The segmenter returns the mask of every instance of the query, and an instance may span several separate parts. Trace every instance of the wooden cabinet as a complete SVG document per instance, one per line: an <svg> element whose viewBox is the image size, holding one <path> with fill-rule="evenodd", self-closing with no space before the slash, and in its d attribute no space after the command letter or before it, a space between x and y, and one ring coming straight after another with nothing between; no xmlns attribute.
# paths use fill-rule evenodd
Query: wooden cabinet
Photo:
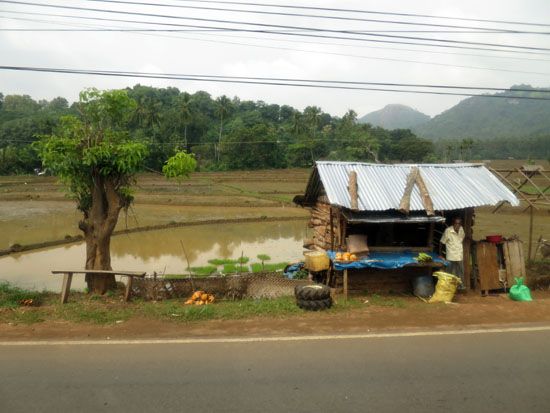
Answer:
<svg viewBox="0 0 550 413"><path fill-rule="evenodd" d="M508 288L515 283L514 277L525 277L525 265L523 251L523 243L519 240L511 240L495 244L493 243L481 241L476 243L476 254L475 265L477 269L477 276L479 280L479 287L483 293L492 290L499 290L504 288Z"/></svg>
<svg viewBox="0 0 550 413"><path fill-rule="evenodd" d="M497 256L497 244L486 242L477 242L476 249L477 272L479 279L480 290L485 291L503 288L503 284L499 280L499 264Z"/></svg>

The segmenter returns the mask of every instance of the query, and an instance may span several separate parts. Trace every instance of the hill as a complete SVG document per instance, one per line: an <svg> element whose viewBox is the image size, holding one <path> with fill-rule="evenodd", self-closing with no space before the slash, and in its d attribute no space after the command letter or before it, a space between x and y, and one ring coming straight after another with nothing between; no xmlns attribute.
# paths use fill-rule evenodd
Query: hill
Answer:
<svg viewBox="0 0 550 413"><path fill-rule="evenodd" d="M494 94L493 96L510 96L510 98L473 97L465 99L455 106L436 116L429 121L413 128L414 132L420 136L433 139L446 138L467 138L482 139L535 136L550 133L550 101L542 101L514 98L518 97L541 97L550 98L550 94L539 92L546 89L537 89L527 85L512 86L511 91ZM514 91L514 89L531 89L527 92Z"/></svg>
<svg viewBox="0 0 550 413"><path fill-rule="evenodd" d="M425 123L430 120L429 116L408 106L397 104L391 104L384 107L383 109L369 113L358 120L361 123L368 123L374 126L378 126L387 129L409 129Z"/></svg>

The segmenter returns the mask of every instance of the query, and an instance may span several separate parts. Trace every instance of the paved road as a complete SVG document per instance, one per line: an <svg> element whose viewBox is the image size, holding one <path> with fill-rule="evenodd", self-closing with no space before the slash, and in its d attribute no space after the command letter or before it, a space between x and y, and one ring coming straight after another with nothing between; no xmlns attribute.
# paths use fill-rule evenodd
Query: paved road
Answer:
<svg viewBox="0 0 550 413"><path fill-rule="evenodd" d="M170 344L15 346L0 346L0 412L150 412L154 411L201 412L424 412L550 412L550 331L483 334L267 342Z"/></svg>

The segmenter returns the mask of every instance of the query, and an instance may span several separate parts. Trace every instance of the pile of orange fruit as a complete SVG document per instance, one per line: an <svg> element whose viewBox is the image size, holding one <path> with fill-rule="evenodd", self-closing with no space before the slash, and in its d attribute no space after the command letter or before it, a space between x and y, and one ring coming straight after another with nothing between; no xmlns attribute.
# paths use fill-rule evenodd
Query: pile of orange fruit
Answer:
<svg viewBox="0 0 550 413"><path fill-rule="evenodd" d="M215 297L212 294L208 294L203 291L195 291L192 295L190 299L189 299L183 304L188 305L206 305L214 302Z"/></svg>
<svg viewBox="0 0 550 413"><path fill-rule="evenodd" d="M335 258L336 261L355 261L358 259L356 255L348 252L340 253L342 252L337 252Z"/></svg>

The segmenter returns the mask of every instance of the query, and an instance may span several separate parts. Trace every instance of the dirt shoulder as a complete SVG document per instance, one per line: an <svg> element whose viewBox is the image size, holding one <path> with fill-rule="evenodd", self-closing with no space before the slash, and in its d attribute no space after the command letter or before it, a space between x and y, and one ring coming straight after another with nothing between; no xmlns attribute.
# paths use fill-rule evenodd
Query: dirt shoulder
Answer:
<svg viewBox="0 0 550 413"><path fill-rule="evenodd" d="M70 340L87 339L107 339L212 338L336 334L354 334L409 330L436 330L482 328L516 325L550 325L550 291L534 291L533 295L534 301L527 303L514 302L504 295L481 297L475 294L459 295L453 304L426 304L414 297L376 296L355 297L346 305L340 302L330 312L312 313L300 311L273 316L259 316L234 319L218 319L195 321L182 321L175 316L171 319L169 314L164 318L137 315L103 324L56 319L51 319L30 324L0 321L0 339L4 341L66 339ZM160 303L152 303L150 305L164 305Z"/></svg>

